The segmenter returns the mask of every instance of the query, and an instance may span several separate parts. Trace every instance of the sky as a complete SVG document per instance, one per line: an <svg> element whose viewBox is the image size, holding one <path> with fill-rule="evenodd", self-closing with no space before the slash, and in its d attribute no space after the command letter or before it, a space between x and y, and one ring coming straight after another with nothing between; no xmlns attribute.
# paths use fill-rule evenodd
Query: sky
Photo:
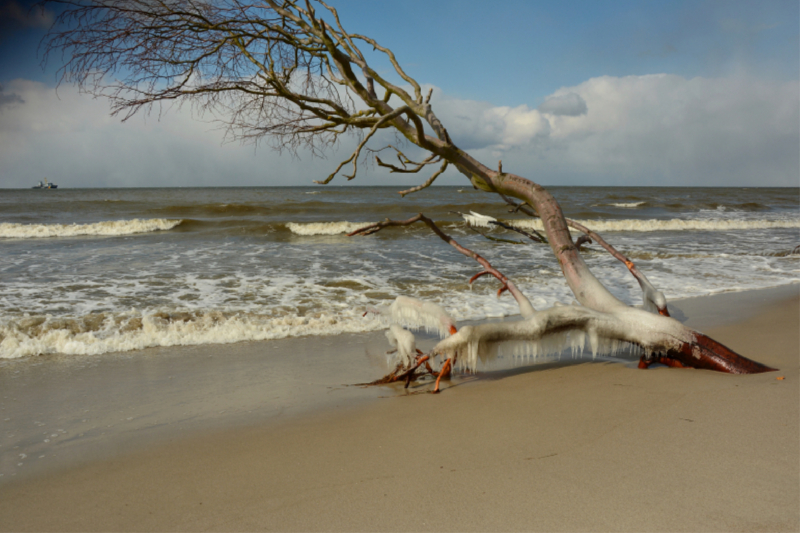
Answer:
<svg viewBox="0 0 800 533"><path fill-rule="evenodd" d="M404 69L426 88L434 88L432 106L457 145L491 168L502 158L504 169L545 185L648 186L800 186L800 4L796 0L714 1L551 1L419 0L387 1L333 0L346 29L371 36L394 51ZM206 117L193 116L189 107L173 108L161 115L135 116L124 123L110 115L108 102L82 94L68 84L57 86L58 57L42 66L38 45L54 19L51 11L31 10L31 0L0 0L0 188L28 188L45 177L64 187L245 186L309 185L325 177L352 152L356 139L347 140L321 160L303 152L295 154L224 142L222 132ZM428 175L392 175L373 165L361 165L353 185L410 185L424 181ZM445 185L465 185L467 179L451 169L436 182ZM375 62L380 72L389 72L386 62ZM338 176L331 186L349 183Z"/></svg>

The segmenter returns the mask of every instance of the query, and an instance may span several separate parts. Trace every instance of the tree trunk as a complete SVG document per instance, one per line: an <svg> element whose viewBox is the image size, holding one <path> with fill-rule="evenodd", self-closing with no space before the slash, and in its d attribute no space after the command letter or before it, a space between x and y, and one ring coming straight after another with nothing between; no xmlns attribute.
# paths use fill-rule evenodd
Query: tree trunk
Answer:
<svg viewBox="0 0 800 533"><path fill-rule="evenodd" d="M776 370L743 357L699 332L685 326L672 318L655 314L628 306L612 295L597 279L588 268L573 241L566 220L558 203L552 195L540 185L519 176L490 170L456 148L458 154L457 161L453 161L462 173L468 176L476 188L517 198L531 206L541 218L548 241L569 286L578 302L584 307L607 315L608 323L601 329L610 337L641 346L647 352L642 358L644 368L655 362L676 366L715 370L737 374L749 374ZM588 325L589 331L596 331L597 325Z"/></svg>

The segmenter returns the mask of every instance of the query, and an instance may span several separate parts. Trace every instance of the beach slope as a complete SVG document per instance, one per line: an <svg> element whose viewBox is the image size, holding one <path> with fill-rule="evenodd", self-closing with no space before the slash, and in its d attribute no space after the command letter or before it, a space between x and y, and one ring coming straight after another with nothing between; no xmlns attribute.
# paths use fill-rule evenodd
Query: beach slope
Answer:
<svg viewBox="0 0 800 533"><path fill-rule="evenodd" d="M704 332L746 356L781 370L747 377L662 367L639 371L633 363L590 362L528 368L462 383L437 396L426 394L404 396L401 389L386 389L387 398L354 407L308 414L283 423L216 432L168 442L134 453L0 486L0 529L7 531L209 530L492 531L797 531L800 526L800 386L800 334L797 289L790 290L794 295L741 322L709 329Z"/></svg>

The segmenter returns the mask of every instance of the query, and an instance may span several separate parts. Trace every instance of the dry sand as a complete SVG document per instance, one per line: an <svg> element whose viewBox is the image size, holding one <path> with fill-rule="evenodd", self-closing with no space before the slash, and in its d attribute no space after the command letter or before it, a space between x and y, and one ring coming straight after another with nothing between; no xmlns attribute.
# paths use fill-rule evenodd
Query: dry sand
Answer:
<svg viewBox="0 0 800 533"><path fill-rule="evenodd" d="M20 531L314 530L553 531L798 531L800 527L800 312L797 286L790 286L787 299L763 308L743 322L703 330L738 352L781 370L753 376L735 376L706 371L655 368L643 372L631 364L600 362L541 366L459 383L437 396L426 394L402 396L401 389L386 389L390 398L302 414L285 421L182 436L137 451L0 484L0 529ZM745 301L734 296L722 300L731 310Z"/></svg>

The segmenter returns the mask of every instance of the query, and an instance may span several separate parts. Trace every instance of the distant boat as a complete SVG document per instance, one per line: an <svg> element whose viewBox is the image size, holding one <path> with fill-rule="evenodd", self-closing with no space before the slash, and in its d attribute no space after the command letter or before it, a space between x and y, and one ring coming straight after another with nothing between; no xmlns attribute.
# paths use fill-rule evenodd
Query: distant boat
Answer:
<svg viewBox="0 0 800 533"><path fill-rule="evenodd" d="M44 180L39 182L38 184L32 187L32 189L55 189L59 186L58 185L48 182L47 178L44 178Z"/></svg>

